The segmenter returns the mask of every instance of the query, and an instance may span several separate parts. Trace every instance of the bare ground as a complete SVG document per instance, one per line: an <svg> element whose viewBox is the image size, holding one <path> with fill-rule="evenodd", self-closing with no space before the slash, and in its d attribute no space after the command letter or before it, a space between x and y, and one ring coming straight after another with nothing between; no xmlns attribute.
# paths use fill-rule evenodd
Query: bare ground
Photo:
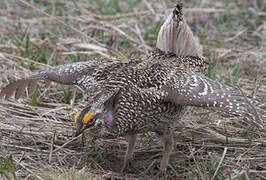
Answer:
<svg viewBox="0 0 266 180"><path fill-rule="evenodd" d="M22 0L14 1L4 1L0 2L0 74L1 78L0 88L13 79L24 77L37 71L59 64L88 60L100 56L107 58L135 58L144 57L155 45L157 33L165 17L176 2L148 1L59 1L32 1L28 3ZM131 179L152 179L158 171L158 167L161 157L162 147L152 133L140 134L134 159L135 163L133 168L124 173L120 173L127 142L125 138L111 140L91 139L88 131L82 138L72 139L72 135L75 130L75 126L73 122L74 114L86 104L86 97L77 88L52 84L47 87L45 83L41 83L34 97L29 97L26 92L20 100L0 100L0 177L4 178L8 177L12 178L12 171L18 178L33 179L106 179L110 178ZM210 65L208 76L232 85L239 85L244 92L255 97L265 103L266 97L266 1L225 1L221 0L217 1L202 0L197 2L189 1L185 2L185 15L192 29L199 38L204 50L204 55L209 59ZM180 124L175 133L175 145L167 173L169 179L266 179L266 136L264 128L258 128L246 122L229 120L218 115L212 111L194 108ZM261 104L260 111L261 119L260 124L264 126L266 106ZM9 163L8 159L11 155L13 160Z"/></svg>

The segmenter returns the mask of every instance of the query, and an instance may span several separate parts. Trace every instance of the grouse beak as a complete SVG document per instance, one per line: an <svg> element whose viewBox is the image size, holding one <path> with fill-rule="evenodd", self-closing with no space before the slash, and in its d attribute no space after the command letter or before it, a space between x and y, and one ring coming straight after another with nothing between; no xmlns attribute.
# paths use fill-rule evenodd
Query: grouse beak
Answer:
<svg viewBox="0 0 266 180"><path fill-rule="evenodd" d="M84 132L85 128L86 130L87 128L85 125L82 129L78 130L77 129L74 136L77 137Z"/></svg>

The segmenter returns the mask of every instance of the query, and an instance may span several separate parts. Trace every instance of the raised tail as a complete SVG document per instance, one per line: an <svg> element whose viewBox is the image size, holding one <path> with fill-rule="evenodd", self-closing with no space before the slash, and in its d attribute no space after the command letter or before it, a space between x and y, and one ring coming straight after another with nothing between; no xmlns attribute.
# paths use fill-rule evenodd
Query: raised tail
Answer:
<svg viewBox="0 0 266 180"><path fill-rule="evenodd" d="M197 37L194 36L183 15L183 9L182 11L183 6L182 2L179 2L174 9L170 15L169 15L164 23L161 28L158 35L157 40L156 48L157 48L166 53L171 53L176 55L177 56L189 56L202 57L203 53L202 48Z"/></svg>

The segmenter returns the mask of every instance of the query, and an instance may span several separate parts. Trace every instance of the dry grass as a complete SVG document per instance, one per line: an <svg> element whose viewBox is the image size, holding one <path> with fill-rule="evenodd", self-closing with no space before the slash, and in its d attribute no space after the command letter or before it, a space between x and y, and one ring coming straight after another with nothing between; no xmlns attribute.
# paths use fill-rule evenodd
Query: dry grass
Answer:
<svg viewBox="0 0 266 180"><path fill-rule="evenodd" d="M66 1L60 0L54 1L44 0L27 2L23 0L13 1L2 0L0 4L0 72L1 79L0 87L4 86L9 80L25 76L54 65L78 61L90 60L96 56L125 59L145 56L154 47L158 31L164 18L175 3L156 1L105 1L90 0ZM87 97L75 88L52 84L48 88L42 83L33 97L28 97L26 93L20 100L0 100L0 177L12 177L12 171L18 178L33 179L102 179L106 178L149 179L153 177L158 168L162 148L152 133L140 134L135 157L135 168L127 173L119 173L126 147L126 140L122 138L111 140L91 139L88 134L76 139L71 139L75 128L72 120L76 111L80 109L85 105ZM199 37L204 49L204 55L209 59L210 65L208 76L235 86L239 84L246 94L253 95L264 103L266 99L266 4L259 4L259 1L218 1L202 0L202 1L185 1L185 11L186 17L193 30ZM228 120L206 110L194 109L187 116L175 133L175 147L168 170L169 178L180 179L266 179L266 135L264 129L256 129L250 124ZM266 119L266 107L261 104L261 112L263 123ZM7 157L12 156L13 161Z"/></svg>

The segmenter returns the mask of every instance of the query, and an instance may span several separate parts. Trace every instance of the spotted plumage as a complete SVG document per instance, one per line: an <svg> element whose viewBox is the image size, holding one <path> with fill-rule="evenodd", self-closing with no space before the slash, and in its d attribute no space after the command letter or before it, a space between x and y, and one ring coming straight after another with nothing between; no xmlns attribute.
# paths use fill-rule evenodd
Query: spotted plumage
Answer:
<svg viewBox="0 0 266 180"><path fill-rule="evenodd" d="M10 97L15 90L16 92L16 98L19 98L24 88L29 85L30 93L35 89L37 80L48 80L70 85L76 85L83 89L90 98L88 105L80 112L77 118L77 128L76 135L78 135L88 128L96 137L107 138L114 138L120 136L128 136L129 142L128 148L124 162L124 169L133 160L133 151L136 139L136 134L150 131L154 132L161 137L164 145L164 149L163 158L161 162L161 170L165 173L173 143L172 136L173 131L179 121L188 109L188 106L193 106L215 108L226 113L241 117L252 116L252 111L241 92L237 89L225 85L210 79L205 76L206 72L207 62L202 56L202 52L198 43L184 19L182 11L182 5L178 4L174 10L169 16L162 28L159 34L156 49L146 58L142 60L125 60L121 61L111 60L96 60L88 62L82 62L57 66L20 80L15 81L2 89L0 96ZM87 124L83 121L85 114L95 113L92 118Z"/></svg>

